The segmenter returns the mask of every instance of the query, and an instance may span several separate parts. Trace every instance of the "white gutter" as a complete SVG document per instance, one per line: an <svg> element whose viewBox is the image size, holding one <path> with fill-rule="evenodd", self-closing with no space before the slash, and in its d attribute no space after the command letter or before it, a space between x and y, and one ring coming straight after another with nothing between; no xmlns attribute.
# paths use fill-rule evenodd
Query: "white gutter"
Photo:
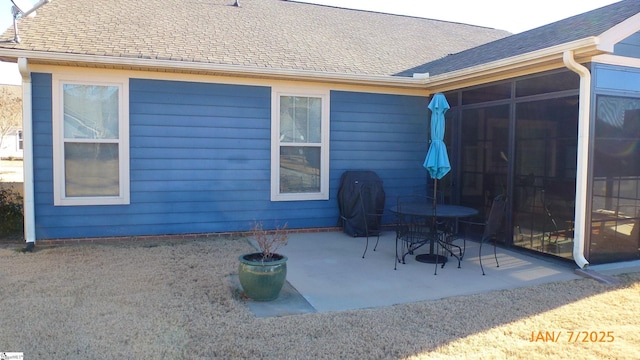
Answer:
<svg viewBox="0 0 640 360"><path fill-rule="evenodd" d="M576 195L574 221L574 235L573 258L577 265L582 269L588 267L589 263L584 256L587 226L586 221L586 213L588 197L587 184L589 144L591 83L591 75L588 69L575 61L573 51L565 51L563 54L563 60L566 67L580 75L579 102L577 156L576 183Z"/></svg>
<svg viewBox="0 0 640 360"><path fill-rule="evenodd" d="M18 59L18 67L22 77L23 127L23 141L24 145L23 150L24 188L24 235L27 243L35 243L35 217L34 194L34 175L33 171L34 167L33 152L33 137L32 114L32 84L27 59L22 57Z"/></svg>

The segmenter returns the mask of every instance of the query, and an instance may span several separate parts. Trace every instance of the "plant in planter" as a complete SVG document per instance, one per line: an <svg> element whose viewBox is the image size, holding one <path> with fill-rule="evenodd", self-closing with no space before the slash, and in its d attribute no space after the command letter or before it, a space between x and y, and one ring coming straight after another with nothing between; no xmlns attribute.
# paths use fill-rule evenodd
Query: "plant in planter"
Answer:
<svg viewBox="0 0 640 360"><path fill-rule="evenodd" d="M275 252L282 246L286 245L288 237L287 230L287 224L281 227L276 225L275 230L264 230L262 222L255 222L251 231L251 235L255 240L260 251L239 256L239 266L238 270L240 283L246 296L254 300L261 301L266 301L273 300L277 298L285 282L287 269L286 266L287 257Z"/></svg>

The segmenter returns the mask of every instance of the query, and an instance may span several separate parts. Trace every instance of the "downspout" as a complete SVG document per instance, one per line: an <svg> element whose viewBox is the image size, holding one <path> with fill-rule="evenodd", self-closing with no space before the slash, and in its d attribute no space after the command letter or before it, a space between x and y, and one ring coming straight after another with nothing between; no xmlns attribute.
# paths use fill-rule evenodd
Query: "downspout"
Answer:
<svg viewBox="0 0 640 360"><path fill-rule="evenodd" d="M577 155L576 184L576 190L574 235L573 258L577 265L582 269L588 267L589 263L584 256L584 252L586 239L586 215L588 190L587 185L589 142L590 119L591 75L588 69L575 61L573 51L568 50L563 53L563 60L566 67L580 76L579 101L578 128Z"/></svg>
<svg viewBox="0 0 640 360"><path fill-rule="evenodd" d="M32 117L32 84L27 58L18 58L18 67L22 77L23 125L23 159L24 181L24 235L27 243L35 244L35 221L34 188L33 132Z"/></svg>

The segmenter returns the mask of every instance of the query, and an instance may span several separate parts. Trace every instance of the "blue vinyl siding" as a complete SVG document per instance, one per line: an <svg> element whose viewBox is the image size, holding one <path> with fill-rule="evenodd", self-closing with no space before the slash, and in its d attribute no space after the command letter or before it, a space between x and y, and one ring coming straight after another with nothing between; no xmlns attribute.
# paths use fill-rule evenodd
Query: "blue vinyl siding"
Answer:
<svg viewBox="0 0 640 360"><path fill-rule="evenodd" d="M331 95L331 199L335 198L338 190L340 178L344 171L353 170L371 170L376 172L384 182L384 188L386 195L386 208L393 206L398 195L410 192L417 187L425 185L427 173L422 166L428 147L428 97L376 94L333 91ZM384 222L392 222L391 215L385 210Z"/></svg>
<svg viewBox="0 0 640 360"><path fill-rule="evenodd" d="M38 239L173 234L239 231L248 230L253 220L263 220L266 227L287 222L290 228L335 227L339 216L336 197L341 174L346 170L367 169L376 171L384 180L388 207L392 205L397 194L425 181L426 172L421 165L427 150L427 98L333 91L331 95L331 134L330 201L270 202L270 163L271 89L267 87L134 79L130 79L130 205L90 206L53 206L53 177L51 107L51 76L47 74L33 74L34 139L35 143L36 235Z"/></svg>
<svg viewBox="0 0 640 360"><path fill-rule="evenodd" d="M52 78L50 74L33 73L32 76L32 111L34 170L34 195L36 238L49 238L50 229L42 224L43 218L41 215L44 209L50 207L53 203L53 171L52 148L52 103L51 99L52 89Z"/></svg>

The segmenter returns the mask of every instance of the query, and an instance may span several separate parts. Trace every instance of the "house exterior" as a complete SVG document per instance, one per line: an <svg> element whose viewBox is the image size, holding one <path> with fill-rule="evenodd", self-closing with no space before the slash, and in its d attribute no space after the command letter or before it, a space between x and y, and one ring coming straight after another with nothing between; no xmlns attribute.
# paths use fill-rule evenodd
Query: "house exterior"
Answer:
<svg viewBox="0 0 640 360"><path fill-rule="evenodd" d="M503 242L510 245L572 259L579 265L640 259L637 229L634 225L640 215L640 169L636 159L640 108L640 0L627 0L511 37L504 31L455 23L274 0L247 0L234 7L234 1L119 3L105 1L57 0L39 8L37 17L19 21L21 43L14 43L12 28L0 38L0 59L18 62L23 77L25 164L26 241L60 239L247 231L255 219L268 226L286 222L291 229L335 228L339 214L336 197L341 174L348 170L374 170L383 180L389 208L397 196L429 185L422 163L428 147L428 104L431 94L444 92L450 104L446 135L454 171L443 180L449 200L484 208L492 196L502 191L509 199Z"/></svg>
<svg viewBox="0 0 640 360"><path fill-rule="evenodd" d="M23 151L22 130L17 128L12 128L3 136L0 149L0 158L7 159L21 159L23 156Z"/></svg>
<svg viewBox="0 0 640 360"><path fill-rule="evenodd" d="M2 106L2 111L0 111L0 159L22 159L23 153L23 148L22 133L19 110L21 109L20 105L14 100L20 99L22 92L20 86L10 85L0 85L0 91L2 95L0 98L0 106ZM5 101L10 102L5 104ZM11 101L15 103L10 104Z"/></svg>

